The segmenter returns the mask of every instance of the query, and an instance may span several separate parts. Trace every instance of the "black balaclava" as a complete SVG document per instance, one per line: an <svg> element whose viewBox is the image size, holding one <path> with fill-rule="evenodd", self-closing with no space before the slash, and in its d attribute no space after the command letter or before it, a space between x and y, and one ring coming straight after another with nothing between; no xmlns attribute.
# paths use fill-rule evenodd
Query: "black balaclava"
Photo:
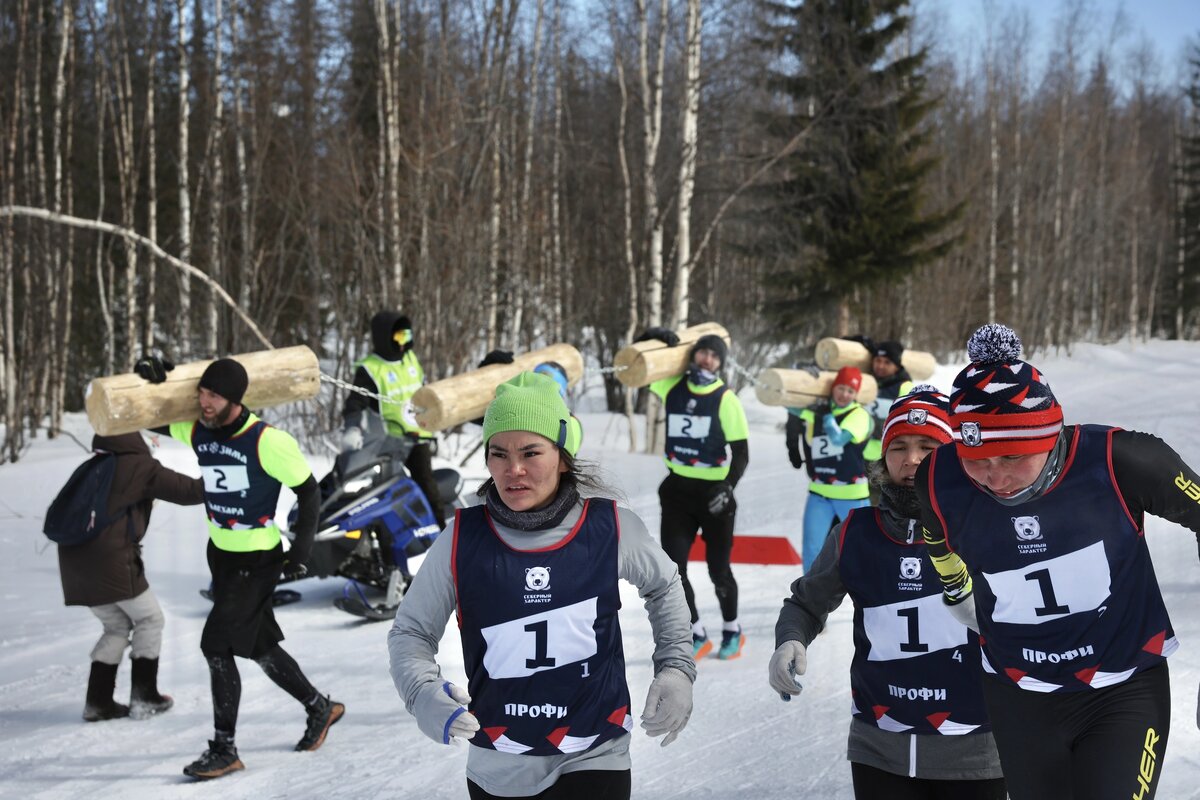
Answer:
<svg viewBox="0 0 1200 800"><path fill-rule="evenodd" d="M379 312L372 317L370 325L372 349L375 354L388 361L399 361L412 346L411 340L403 347L396 343L393 337L398 330L412 329L411 321L407 316L395 311L385 311Z"/></svg>

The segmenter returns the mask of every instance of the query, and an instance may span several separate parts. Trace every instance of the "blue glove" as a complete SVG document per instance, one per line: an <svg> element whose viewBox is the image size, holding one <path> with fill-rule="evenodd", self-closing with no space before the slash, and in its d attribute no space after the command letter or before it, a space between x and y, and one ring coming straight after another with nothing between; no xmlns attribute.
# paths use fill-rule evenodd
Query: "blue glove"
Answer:
<svg viewBox="0 0 1200 800"><path fill-rule="evenodd" d="M456 738L469 739L480 729L479 721L465 708L471 699L465 689L444 680L441 684L431 683L423 687L411 710L416 719L421 732L439 744L452 744Z"/></svg>
<svg viewBox="0 0 1200 800"><path fill-rule="evenodd" d="M826 414L823 420L823 428L826 435L836 445L843 445L850 440L851 436L849 432L843 430L838 424L833 414Z"/></svg>

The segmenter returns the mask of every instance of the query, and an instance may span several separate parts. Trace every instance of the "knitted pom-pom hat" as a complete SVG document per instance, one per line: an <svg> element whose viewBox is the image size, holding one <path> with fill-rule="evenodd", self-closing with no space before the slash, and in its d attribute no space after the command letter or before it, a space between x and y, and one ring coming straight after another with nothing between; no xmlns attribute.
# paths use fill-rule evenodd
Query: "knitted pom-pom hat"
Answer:
<svg viewBox="0 0 1200 800"><path fill-rule="evenodd" d="M1021 360L1022 345L1016 333L1007 326L991 323L980 327L969 339L967 349L971 362L954 380L950 403L951 421L958 436L957 449L960 458L973 459L1046 452L1052 449L1063 426L1063 411L1044 376L1033 365Z"/></svg>
<svg viewBox="0 0 1200 800"><path fill-rule="evenodd" d="M949 417L948 398L931 384L921 384L912 388L909 393L895 401L892 405L884 426L882 440L882 449L886 453L889 443L898 436L913 435L930 437L944 444L953 440L954 436Z"/></svg>

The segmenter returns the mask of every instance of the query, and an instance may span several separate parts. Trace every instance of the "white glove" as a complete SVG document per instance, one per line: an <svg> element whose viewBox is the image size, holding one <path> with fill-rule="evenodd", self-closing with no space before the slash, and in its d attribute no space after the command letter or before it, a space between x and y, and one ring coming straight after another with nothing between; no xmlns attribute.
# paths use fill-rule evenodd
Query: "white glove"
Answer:
<svg viewBox="0 0 1200 800"><path fill-rule="evenodd" d="M800 694L802 687L796 680L794 676L805 674L807 667L806 648L800 641L790 640L779 646L771 657L769 664L769 681L772 688L785 700Z"/></svg>
<svg viewBox="0 0 1200 800"><path fill-rule="evenodd" d="M671 667L664 667L653 679L647 695L641 725L651 737L667 734L660 744L664 747L674 741L687 724L693 707L693 681L681 670Z"/></svg>
<svg viewBox="0 0 1200 800"><path fill-rule="evenodd" d="M441 684L428 684L414 703L411 710L422 733L440 744L452 744L456 738L469 739L480 729L479 721L465 708L471 699L466 690L448 681Z"/></svg>
<svg viewBox="0 0 1200 800"><path fill-rule="evenodd" d="M364 439L362 429L356 425L352 425L344 430L342 434L342 452L356 451L362 448L364 443Z"/></svg>

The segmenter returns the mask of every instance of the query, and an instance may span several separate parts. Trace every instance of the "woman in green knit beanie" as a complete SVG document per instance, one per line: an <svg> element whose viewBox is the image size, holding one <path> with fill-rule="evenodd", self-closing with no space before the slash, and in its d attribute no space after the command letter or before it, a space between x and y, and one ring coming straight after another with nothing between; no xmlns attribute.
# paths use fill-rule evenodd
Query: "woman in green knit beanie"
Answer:
<svg viewBox="0 0 1200 800"><path fill-rule="evenodd" d="M633 512L604 497L580 497L580 488L596 489L599 484L575 464L580 438L554 379L527 371L498 387L482 423L489 479L480 490L484 504L460 510L453 524L435 542L400 606L389 639L392 676L399 693L423 734L442 744L468 739L467 782L470 797L629 798L632 786L629 741L634 721L619 621L619 578L636 585L655 631L654 671L641 718L647 733L673 742L690 717L695 666L690 652L690 618L676 568ZM435 651L452 613L459 621L466 688L444 678Z"/></svg>

